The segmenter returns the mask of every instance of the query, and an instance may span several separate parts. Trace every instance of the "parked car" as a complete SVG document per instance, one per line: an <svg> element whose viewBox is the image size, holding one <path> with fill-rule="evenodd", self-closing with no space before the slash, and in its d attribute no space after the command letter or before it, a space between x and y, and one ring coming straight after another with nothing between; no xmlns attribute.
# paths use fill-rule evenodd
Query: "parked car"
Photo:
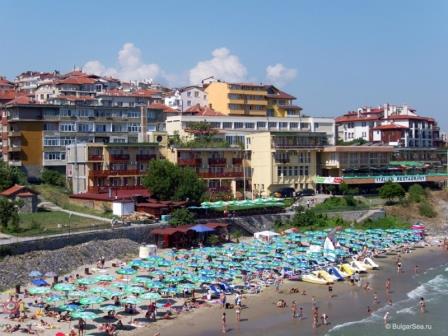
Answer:
<svg viewBox="0 0 448 336"><path fill-rule="evenodd" d="M275 197L279 198L283 198L294 197L295 193L295 189L291 187L286 187L274 192L273 195Z"/></svg>
<svg viewBox="0 0 448 336"><path fill-rule="evenodd" d="M296 193L296 196L299 197L309 196L313 196L315 195L315 191L312 189L304 189Z"/></svg>

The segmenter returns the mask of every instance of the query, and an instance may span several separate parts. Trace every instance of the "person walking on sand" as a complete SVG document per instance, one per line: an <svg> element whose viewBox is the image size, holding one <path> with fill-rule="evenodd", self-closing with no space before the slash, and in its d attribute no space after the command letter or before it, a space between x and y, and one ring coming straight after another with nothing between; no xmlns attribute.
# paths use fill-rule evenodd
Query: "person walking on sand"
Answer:
<svg viewBox="0 0 448 336"><path fill-rule="evenodd" d="M240 305L236 305L235 307L236 319L239 323L240 321L241 308Z"/></svg>
<svg viewBox="0 0 448 336"><path fill-rule="evenodd" d="M373 300L374 304L379 304L378 296L376 292L374 292L373 296Z"/></svg>
<svg viewBox="0 0 448 336"><path fill-rule="evenodd" d="M386 286L386 293L389 293L391 289L391 281L389 277L386 281L385 288Z"/></svg>
<svg viewBox="0 0 448 336"><path fill-rule="evenodd" d="M425 313L426 311L426 305L425 301L423 297L421 297L419 302L420 310L421 313Z"/></svg>
<svg viewBox="0 0 448 336"><path fill-rule="evenodd" d="M292 317L294 320L297 316L297 305L295 301L292 301L291 306Z"/></svg>
<svg viewBox="0 0 448 336"><path fill-rule="evenodd" d="M388 322L389 317L390 313L388 312L387 311L383 318L384 320L384 321L385 326Z"/></svg>
<svg viewBox="0 0 448 336"><path fill-rule="evenodd" d="M414 273L417 274L419 273L419 269L418 265L415 265L414 269Z"/></svg>
<svg viewBox="0 0 448 336"><path fill-rule="evenodd" d="M397 264L397 273L402 273L401 268L402 270L402 265L401 261L398 261Z"/></svg>
<svg viewBox="0 0 448 336"><path fill-rule="evenodd" d="M227 329L226 324L226 313L224 312L223 311L221 319L222 327L222 333L226 333Z"/></svg>
<svg viewBox="0 0 448 336"><path fill-rule="evenodd" d="M78 335L80 336L84 336L84 334L86 326L86 322L81 318L80 320L79 318L78 325Z"/></svg>
<svg viewBox="0 0 448 336"><path fill-rule="evenodd" d="M299 320L302 320L304 318L303 311L303 307L300 307L299 310L298 316L297 316Z"/></svg>

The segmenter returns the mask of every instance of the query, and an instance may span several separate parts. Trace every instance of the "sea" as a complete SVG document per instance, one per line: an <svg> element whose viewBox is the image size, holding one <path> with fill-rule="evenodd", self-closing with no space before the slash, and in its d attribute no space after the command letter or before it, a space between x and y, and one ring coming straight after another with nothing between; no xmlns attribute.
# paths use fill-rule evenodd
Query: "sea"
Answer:
<svg viewBox="0 0 448 336"><path fill-rule="evenodd" d="M328 336L358 336L363 335L367 336L388 335L425 336L423 335L448 335L448 263L435 267L429 268L422 274L415 278L416 282L415 287L408 291L404 297L391 305L386 304L372 313L369 317L358 320L341 323L334 326L325 334ZM422 296L425 300L427 310L424 314L420 312L419 301ZM384 321L384 316L389 312L387 322Z"/></svg>

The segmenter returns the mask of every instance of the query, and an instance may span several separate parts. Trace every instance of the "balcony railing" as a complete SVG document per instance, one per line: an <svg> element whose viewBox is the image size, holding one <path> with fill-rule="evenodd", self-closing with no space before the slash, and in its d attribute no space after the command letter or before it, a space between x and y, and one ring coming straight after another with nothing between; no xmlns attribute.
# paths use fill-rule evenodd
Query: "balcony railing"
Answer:
<svg viewBox="0 0 448 336"><path fill-rule="evenodd" d="M8 134L9 137L20 137L21 135L21 131L9 131Z"/></svg>
<svg viewBox="0 0 448 336"><path fill-rule="evenodd" d="M202 178L234 178L243 177L243 172L201 172L197 175Z"/></svg>
<svg viewBox="0 0 448 336"><path fill-rule="evenodd" d="M232 161L233 164L236 165L241 165L243 160L241 159L243 158L233 158Z"/></svg>
<svg viewBox="0 0 448 336"><path fill-rule="evenodd" d="M102 161L103 159L103 155L99 154L89 154L88 156L88 160L91 161Z"/></svg>
<svg viewBox="0 0 448 336"><path fill-rule="evenodd" d="M139 185L134 185L132 186L96 186L90 187L88 188L88 192L95 193L108 193L110 189L112 194L113 195L116 190L135 190L143 188L143 186Z"/></svg>
<svg viewBox="0 0 448 336"><path fill-rule="evenodd" d="M200 158L196 158L194 159L179 159L178 161L178 165L185 166L200 166L202 164L202 160Z"/></svg>
<svg viewBox="0 0 448 336"><path fill-rule="evenodd" d="M100 176L104 177L111 176L125 176L140 175L144 175L144 172L142 172L136 169L131 169L133 170L93 170L89 173L93 176L96 177Z"/></svg>
<svg viewBox="0 0 448 336"><path fill-rule="evenodd" d="M147 161L151 160L156 159L156 155L154 154L137 154L136 156L136 160L139 161Z"/></svg>
<svg viewBox="0 0 448 336"><path fill-rule="evenodd" d="M208 161L209 165L225 165L227 162L225 158L212 158L208 159Z"/></svg>
<svg viewBox="0 0 448 336"><path fill-rule="evenodd" d="M114 162L121 161L129 161L130 157L130 155L128 154L113 154L111 155L110 156L110 160L111 162L116 161Z"/></svg>

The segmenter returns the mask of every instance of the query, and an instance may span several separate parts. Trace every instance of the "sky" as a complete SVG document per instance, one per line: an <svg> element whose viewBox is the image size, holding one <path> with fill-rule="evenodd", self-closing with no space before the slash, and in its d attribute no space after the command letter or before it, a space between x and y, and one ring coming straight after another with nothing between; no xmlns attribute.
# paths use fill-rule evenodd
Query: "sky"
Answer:
<svg viewBox="0 0 448 336"><path fill-rule="evenodd" d="M444 131L448 131L448 114L446 102L448 95L448 1L442 0L417 1L413 0L314 0L310 1L290 0L239 0L149 1L79 0L75 1L43 0L38 1L0 0L0 74L12 79L19 73L28 70L47 71L56 69L66 73L77 66L88 72L116 76L124 80L150 79L174 86L196 83L211 75L223 80L272 83L297 97L296 103L303 107L305 114L315 116L336 116L361 106L375 106L386 103L412 105L420 115L435 117Z"/></svg>

